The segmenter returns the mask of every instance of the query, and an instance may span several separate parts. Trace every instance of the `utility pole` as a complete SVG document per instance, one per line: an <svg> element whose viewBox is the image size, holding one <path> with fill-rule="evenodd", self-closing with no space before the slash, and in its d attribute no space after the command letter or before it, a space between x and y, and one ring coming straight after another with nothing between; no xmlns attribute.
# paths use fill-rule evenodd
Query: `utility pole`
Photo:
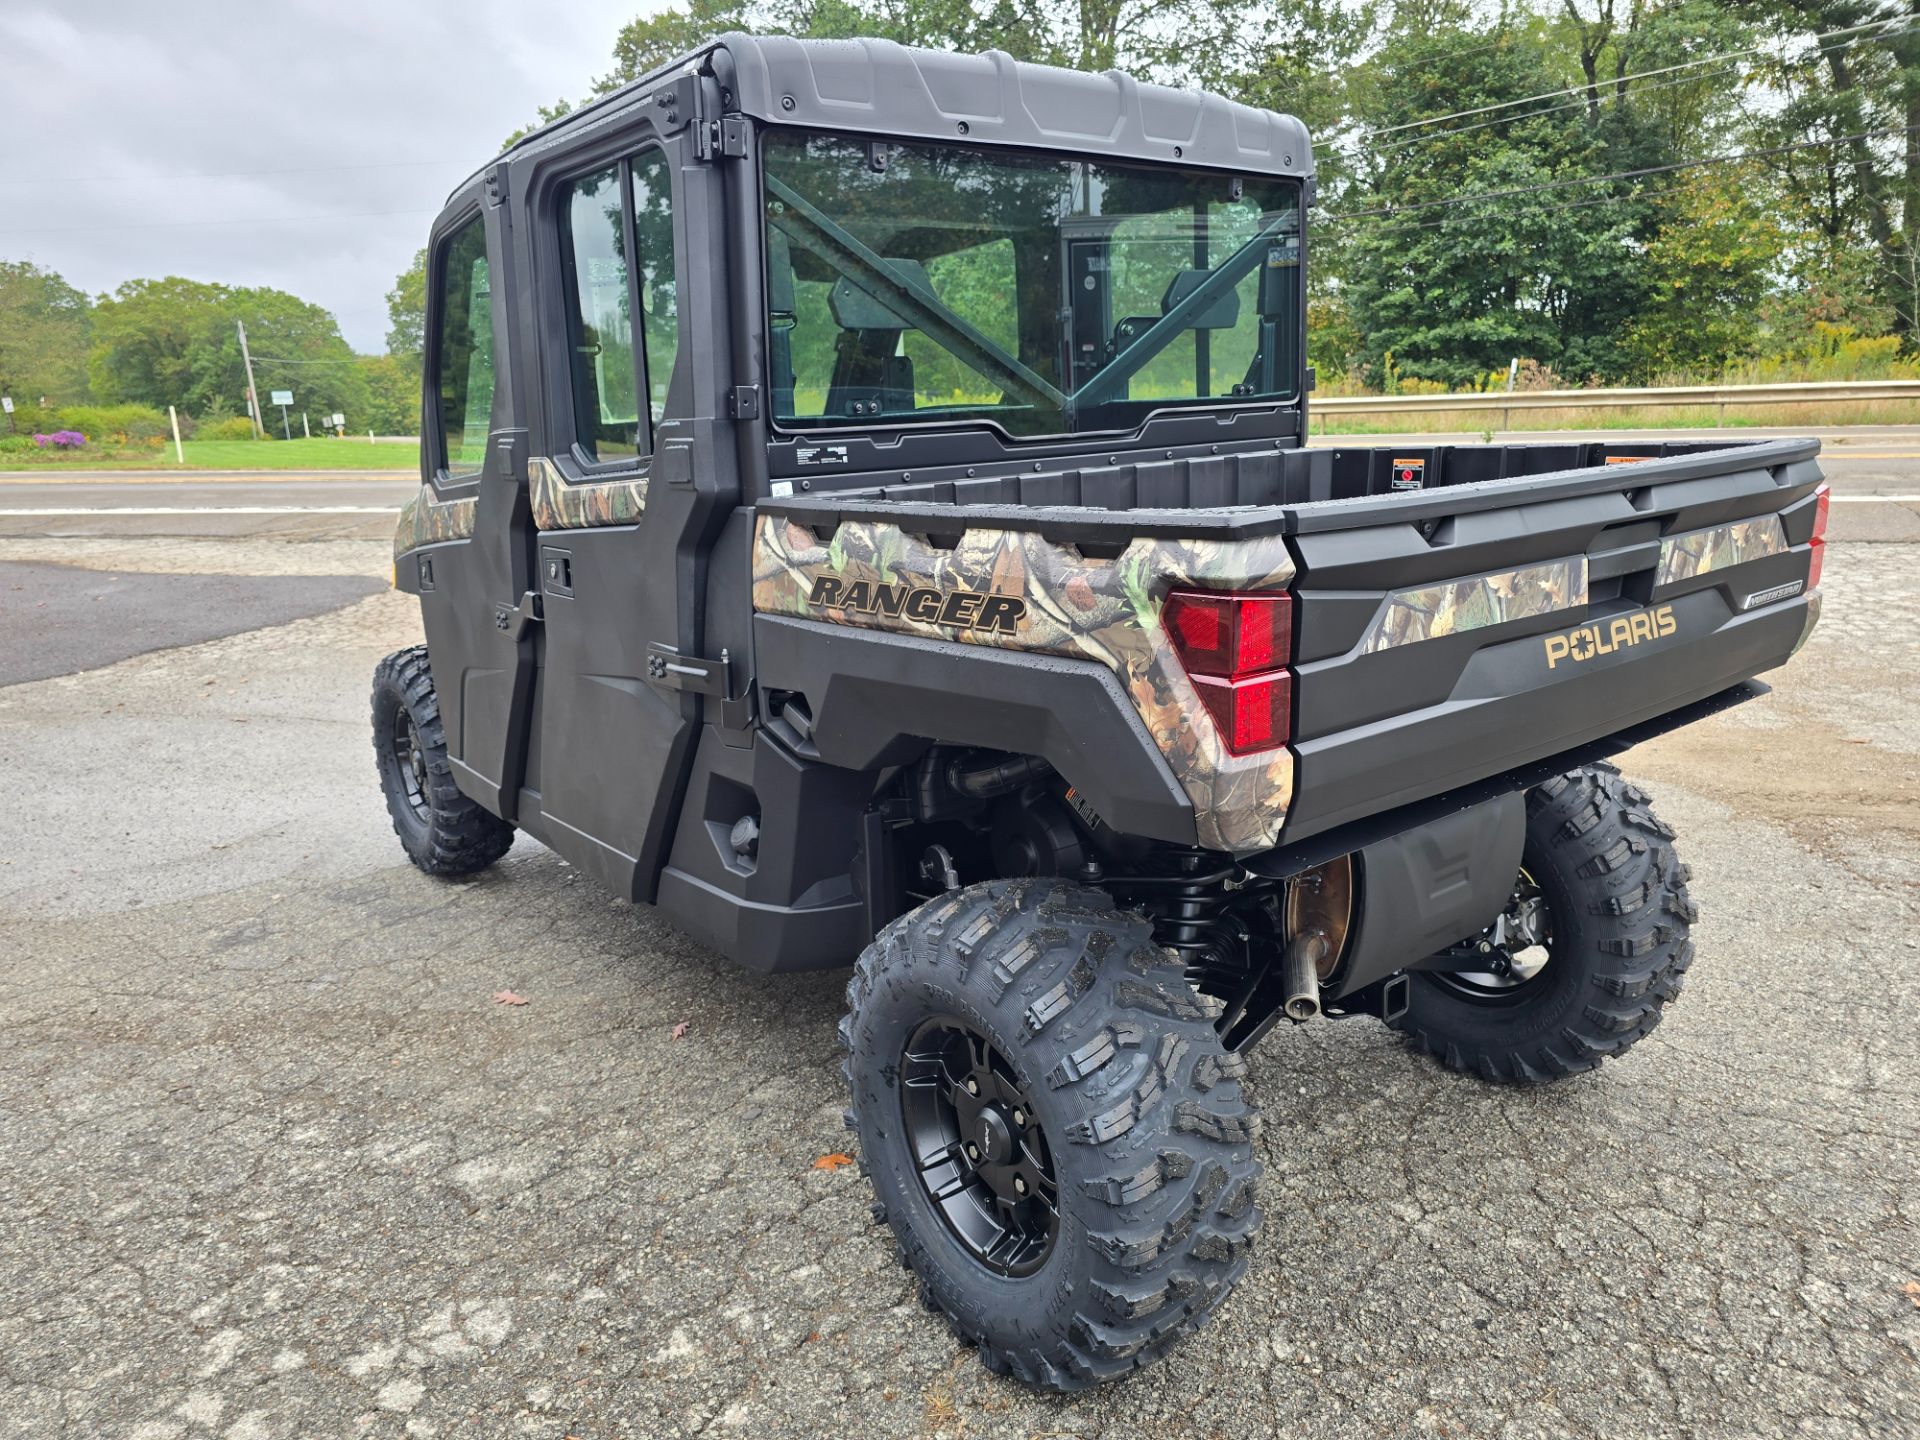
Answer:
<svg viewBox="0 0 1920 1440"><path fill-rule="evenodd" d="M253 425L256 440L263 439L263 430L260 415L260 410L245 330L243 322L236 320L236 327L246 372L250 415Z"/></svg>

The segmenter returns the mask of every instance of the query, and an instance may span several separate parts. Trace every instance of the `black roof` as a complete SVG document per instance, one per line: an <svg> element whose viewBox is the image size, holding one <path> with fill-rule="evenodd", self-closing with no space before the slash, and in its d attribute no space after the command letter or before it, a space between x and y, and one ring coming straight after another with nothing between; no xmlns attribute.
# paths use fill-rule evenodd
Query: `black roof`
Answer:
<svg viewBox="0 0 1920 1440"><path fill-rule="evenodd" d="M1115 70L1094 74L1020 62L1000 50L974 55L911 48L877 39L817 40L730 33L525 136L505 153L544 148L583 128L594 128L648 98L656 86L691 67L730 75L734 92L729 109L769 122L819 129L1058 151L1120 159L1157 161L1239 172L1305 177L1314 173L1312 147L1304 125L1295 118L1210 94L1147 83Z"/></svg>

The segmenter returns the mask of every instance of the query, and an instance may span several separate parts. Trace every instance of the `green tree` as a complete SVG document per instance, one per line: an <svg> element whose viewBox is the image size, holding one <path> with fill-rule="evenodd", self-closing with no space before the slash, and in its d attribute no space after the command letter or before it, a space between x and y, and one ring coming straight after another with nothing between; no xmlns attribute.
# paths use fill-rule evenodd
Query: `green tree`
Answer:
<svg viewBox="0 0 1920 1440"><path fill-rule="evenodd" d="M1911 347L1920 331L1920 23L1914 0L1889 10L1861 0L1730 0L1729 9L1784 46L1781 60L1765 67L1754 98L1752 133L1758 146L1802 146L1768 158L1793 208L1810 218L1819 234L1809 249L1820 252L1831 276L1848 269L1847 251L1860 251L1872 258L1872 298L1890 309L1896 329ZM1841 35L1831 33L1849 27L1863 27Z"/></svg>
<svg viewBox="0 0 1920 1440"><path fill-rule="evenodd" d="M263 406L271 389L293 389L300 407L314 413L344 412L351 418L365 412L369 398L366 379L329 311L270 288L237 288L171 277L127 282L96 306L88 371L96 398L103 402L131 402L163 408L172 402L197 415L243 403L247 383L235 323L246 324Z"/></svg>
<svg viewBox="0 0 1920 1440"><path fill-rule="evenodd" d="M43 395L55 405L83 403L88 400L87 355L92 318L87 297L57 274L27 262L0 262L0 393L11 394L22 404L37 404Z"/></svg>
<svg viewBox="0 0 1920 1440"><path fill-rule="evenodd" d="M1489 32L1395 33L1364 78L1364 113L1374 140L1362 155L1362 175L1342 198L1334 228L1344 251L1348 303L1370 371L1380 377L1390 353L1401 374L1460 387L1519 356L1532 357L1571 377L1618 376L1633 364L1623 339L1645 296L1637 250L1651 224L1648 207L1625 185L1609 183L1491 199L1465 198L1559 186L1649 161L1658 151L1624 114L1597 126L1586 108L1521 105L1495 112L1496 124L1465 119L1443 128L1401 128L1436 117L1519 101L1556 89L1570 56L1539 23Z"/></svg>
<svg viewBox="0 0 1920 1440"><path fill-rule="evenodd" d="M1644 261L1648 300L1632 329L1630 344L1647 379L1657 379L1664 373L1713 374L1750 351L1759 335L1761 312L1784 241L1765 188L1751 170L1726 169L1696 170L1660 198L1659 229L1646 248Z"/></svg>
<svg viewBox="0 0 1920 1440"><path fill-rule="evenodd" d="M425 316L427 299L426 249L417 252L408 268L399 275L386 297L389 321L386 343L389 354L418 357L424 353Z"/></svg>
<svg viewBox="0 0 1920 1440"><path fill-rule="evenodd" d="M367 386L368 400L364 416L353 423L357 431L373 430L382 435L413 435L419 432L422 409L422 387L419 355L358 356L357 361Z"/></svg>

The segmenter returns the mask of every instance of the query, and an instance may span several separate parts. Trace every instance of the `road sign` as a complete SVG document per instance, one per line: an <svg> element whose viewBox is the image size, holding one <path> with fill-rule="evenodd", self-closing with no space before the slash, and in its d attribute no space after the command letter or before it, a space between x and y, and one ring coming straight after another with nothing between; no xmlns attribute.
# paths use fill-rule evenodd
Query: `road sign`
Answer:
<svg viewBox="0 0 1920 1440"><path fill-rule="evenodd" d="M335 428L344 426L345 417L343 413L335 412L331 416L331 423Z"/></svg>
<svg viewBox="0 0 1920 1440"><path fill-rule="evenodd" d="M0 412L10 415L14 412L14 403L11 396L0 396Z"/></svg>
<svg viewBox="0 0 1920 1440"><path fill-rule="evenodd" d="M292 390L273 390L270 403L280 406L290 406L294 403Z"/></svg>

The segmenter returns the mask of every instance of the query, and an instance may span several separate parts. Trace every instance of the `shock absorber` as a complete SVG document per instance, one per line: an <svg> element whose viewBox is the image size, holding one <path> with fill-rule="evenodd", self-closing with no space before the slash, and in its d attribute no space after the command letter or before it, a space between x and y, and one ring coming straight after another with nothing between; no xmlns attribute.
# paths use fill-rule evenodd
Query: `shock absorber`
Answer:
<svg viewBox="0 0 1920 1440"><path fill-rule="evenodd" d="M1245 967L1243 951L1229 922L1226 882L1232 875L1232 867L1221 867L1218 856L1200 850L1178 851L1172 856L1174 873L1165 876L1129 877L1127 883L1151 886L1146 908L1153 921L1155 941L1177 953L1185 966L1189 983L1204 989L1217 989L1221 981L1238 975Z"/></svg>

